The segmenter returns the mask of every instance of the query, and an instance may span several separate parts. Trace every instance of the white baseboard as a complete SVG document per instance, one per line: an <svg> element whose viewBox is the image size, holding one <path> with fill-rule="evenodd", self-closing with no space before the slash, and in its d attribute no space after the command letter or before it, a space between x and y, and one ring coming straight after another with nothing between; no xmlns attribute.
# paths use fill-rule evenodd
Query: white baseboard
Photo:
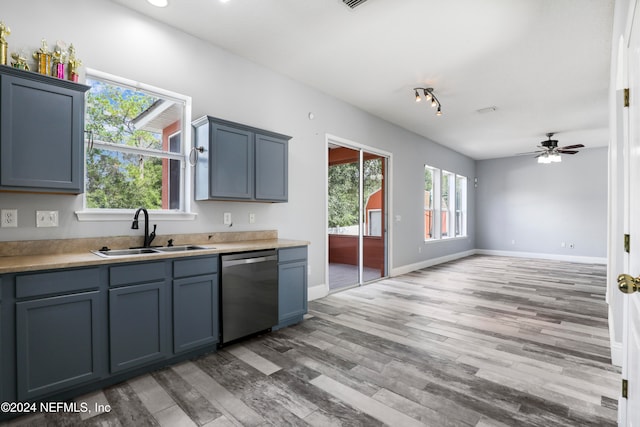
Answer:
<svg viewBox="0 0 640 427"><path fill-rule="evenodd" d="M319 285L313 286L308 288L308 301L313 301L313 300L322 298L327 296L329 292L327 286L324 284Z"/></svg>
<svg viewBox="0 0 640 427"><path fill-rule="evenodd" d="M476 253L475 250L470 250L441 257L434 258L416 263L403 266L392 269L390 275L392 277L408 273L417 270L458 259L473 255Z"/></svg>
<svg viewBox="0 0 640 427"><path fill-rule="evenodd" d="M523 258L546 259L589 264L607 264L607 257L598 257L576 256L553 254L536 253L513 251L504 251L480 249L475 249L476 254L497 256L518 257Z"/></svg>

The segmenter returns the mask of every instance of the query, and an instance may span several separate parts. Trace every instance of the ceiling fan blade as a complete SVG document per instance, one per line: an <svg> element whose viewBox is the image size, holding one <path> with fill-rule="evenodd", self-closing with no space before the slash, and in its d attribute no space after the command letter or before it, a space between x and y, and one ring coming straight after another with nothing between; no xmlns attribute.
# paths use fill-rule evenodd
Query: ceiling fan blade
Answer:
<svg viewBox="0 0 640 427"><path fill-rule="evenodd" d="M570 149L568 150L579 148L584 148L584 145L582 144L575 144L577 145L572 145L561 147L558 148L563 150Z"/></svg>
<svg viewBox="0 0 640 427"><path fill-rule="evenodd" d="M558 152L564 154L576 154L580 151L570 150L559 149Z"/></svg>
<svg viewBox="0 0 640 427"><path fill-rule="evenodd" d="M515 154L516 156L523 155L539 154L543 154L548 151L546 150L536 150L538 151L527 152L517 153Z"/></svg>

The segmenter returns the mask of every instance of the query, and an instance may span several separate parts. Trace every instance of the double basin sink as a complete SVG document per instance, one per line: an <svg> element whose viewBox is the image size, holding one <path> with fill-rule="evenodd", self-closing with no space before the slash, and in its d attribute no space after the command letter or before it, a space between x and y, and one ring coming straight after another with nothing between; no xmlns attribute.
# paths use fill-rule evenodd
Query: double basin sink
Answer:
<svg viewBox="0 0 640 427"><path fill-rule="evenodd" d="M123 256L128 256L152 254L182 252L212 249L212 248L193 245L183 245L179 246L154 247L144 248L121 249L115 250L104 249L91 251L92 253L105 258L111 258Z"/></svg>

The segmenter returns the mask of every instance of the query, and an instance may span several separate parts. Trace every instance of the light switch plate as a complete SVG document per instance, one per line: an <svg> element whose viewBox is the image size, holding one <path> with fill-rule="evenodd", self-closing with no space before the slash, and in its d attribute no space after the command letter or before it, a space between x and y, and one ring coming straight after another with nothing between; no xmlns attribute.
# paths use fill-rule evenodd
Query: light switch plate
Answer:
<svg viewBox="0 0 640 427"><path fill-rule="evenodd" d="M17 209L1 209L0 212L1 219L0 223L0 227L7 228L14 228L18 226L17 221L18 223L17 216Z"/></svg>
<svg viewBox="0 0 640 427"><path fill-rule="evenodd" d="M36 227L58 227L58 211L36 211Z"/></svg>

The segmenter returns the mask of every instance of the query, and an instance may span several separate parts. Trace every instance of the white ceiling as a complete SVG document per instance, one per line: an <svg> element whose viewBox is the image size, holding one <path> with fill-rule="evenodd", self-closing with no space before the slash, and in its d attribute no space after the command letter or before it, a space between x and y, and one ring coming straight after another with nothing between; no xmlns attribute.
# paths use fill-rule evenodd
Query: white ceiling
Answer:
<svg viewBox="0 0 640 427"><path fill-rule="evenodd" d="M291 77L380 117L476 159L504 157L533 150L548 132L555 132L560 145L585 144L588 148L608 145L608 89L613 7L613 0L371 0L352 10L338 0L231 0L224 4L217 0L169 0L169 6L161 9L151 6L144 0L112 0ZM426 103L415 104L412 87L434 87L443 108L443 116L437 117ZM476 110L496 105L496 112L481 114Z"/></svg>

